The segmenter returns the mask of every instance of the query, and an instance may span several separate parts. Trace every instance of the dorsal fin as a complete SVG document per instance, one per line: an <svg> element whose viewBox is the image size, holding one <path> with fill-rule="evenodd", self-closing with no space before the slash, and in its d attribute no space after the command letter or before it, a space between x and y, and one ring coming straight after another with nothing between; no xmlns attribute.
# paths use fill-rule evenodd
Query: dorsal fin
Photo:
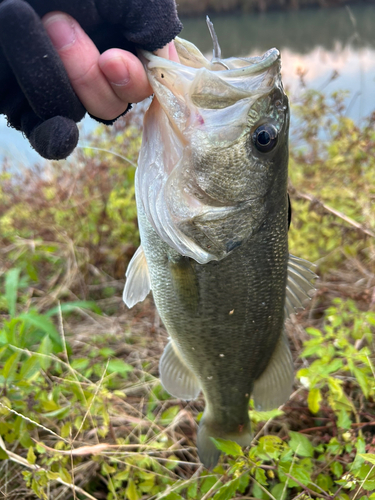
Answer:
<svg viewBox="0 0 375 500"><path fill-rule="evenodd" d="M311 299L309 293L314 290L314 281L316 280L317 276L312 269L315 265L308 261L289 254L288 267L288 274L286 292L286 297L284 309L285 313L285 320L298 309L304 308L304 303L306 299Z"/></svg>

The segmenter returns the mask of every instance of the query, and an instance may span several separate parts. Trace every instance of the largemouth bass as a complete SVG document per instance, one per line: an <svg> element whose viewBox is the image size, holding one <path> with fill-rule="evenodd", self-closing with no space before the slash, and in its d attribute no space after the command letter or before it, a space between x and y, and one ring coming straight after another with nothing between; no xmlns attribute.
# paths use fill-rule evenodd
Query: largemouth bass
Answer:
<svg viewBox="0 0 375 500"><path fill-rule="evenodd" d="M206 467L216 465L219 453L210 437L234 440L244 447L251 443L249 400L253 397L256 408L268 409L280 406L290 397L293 381L293 362L284 330L284 319L307 298L315 276L310 263L288 255L288 197L287 192L289 107L280 76L280 53L273 48L261 57L221 59L218 44L214 35L215 48L213 61L208 61L194 45L178 38L175 43L181 63L169 61L146 52L143 56L149 80L155 95L145 117L143 139L136 176L136 194L141 245L128 267L124 299L130 308L152 291L156 306L170 338L160 361L161 383L171 395L187 400L196 398L202 389L207 405L200 423L197 440L199 457Z"/></svg>

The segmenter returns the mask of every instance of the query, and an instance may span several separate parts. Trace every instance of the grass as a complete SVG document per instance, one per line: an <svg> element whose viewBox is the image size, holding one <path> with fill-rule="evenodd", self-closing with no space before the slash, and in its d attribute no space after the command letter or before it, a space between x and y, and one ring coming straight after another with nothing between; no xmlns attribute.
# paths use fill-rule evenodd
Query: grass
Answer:
<svg viewBox="0 0 375 500"><path fill-rule="evenodd" d="M342 94L327 97L315 92L306 92L293 109L299 120L291 135L290 190L293 208L293 220L290 235L292 253L316 262L319 279L316 294L305 310L288 322L287 327L296 368L295 393L282 409L263 413L250 411L255 435L251 449L243 451L236 444L218 440L217 444L226 454L213 472L202 469L196 454L196 424L205 405L202 397L187 403L171 398L162 388L158 379L158 362L168 337L150 297L129 312L121 300L125 269L138 244L133 182L137 153L140 143L140 117L127 116L110 129L100 128L90 140L91 147L114 151L115 155L88 148L78 151L70 162L52 164L47 172L25 173L16 178L4 169L0 189L0 478L0 493L7 499L162 499L299 499L314 498L363 500L375 498L375 376L374 372L375 292L375 152L374 115L358 126L346 118Z"/></svg>

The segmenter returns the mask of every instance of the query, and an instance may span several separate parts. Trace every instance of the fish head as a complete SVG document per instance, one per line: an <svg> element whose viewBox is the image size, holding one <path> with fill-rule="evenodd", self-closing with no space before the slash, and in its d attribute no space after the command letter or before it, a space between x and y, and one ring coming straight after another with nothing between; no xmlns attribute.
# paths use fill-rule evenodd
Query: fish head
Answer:
<svg viewBox="0 0 375 500"><path fill-rule="evenodd" d="M194 45L181 39L176 39L176 47L181 63L169 61L146 52L142 56L155 97L145 119L144 142L140 157L137 187L148 218L161 238L183 255L191 257L201 264L224 258L254 234L262 224L272 203L278 203L277 197L286 197L288 149L289 107L280 76L280 55L277 49L271 49L261 57L233 58L208 61Z"/></svg>

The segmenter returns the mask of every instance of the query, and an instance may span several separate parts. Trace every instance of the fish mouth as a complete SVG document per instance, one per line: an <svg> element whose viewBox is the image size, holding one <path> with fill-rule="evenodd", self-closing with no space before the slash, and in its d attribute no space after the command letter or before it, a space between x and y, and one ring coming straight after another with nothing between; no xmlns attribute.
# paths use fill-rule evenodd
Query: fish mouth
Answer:
<svg viewBox="0 0 375 500"><path fill-rule="evenodd" d="M140 51L139 56L145 67L148 78L155 94L163 107L173 94L177 100L182 99L187 103L189 97L191 103L199 108L206 109L221 109L226 108L244 99L255 99L271 92L278 86L282 90L280 52L275 48L270 49L261 56L220 59L216 58L210 61L192 43L180 38L175 38L175 45L180 62L168 60L146 51Z"/></svg>
<svg viewBox="0 0 375 500"><path fill-rule="evenodd" d="M272 48L267 51L261 56L230 58L210 61L190 42L176 36L174 42L180 62L171 61L145 50L138 50L142 60L148 69L159 68L168 70L181 70L181 66L189 67L198 69L203 68L214 71L220 76L236 78L241 77L247 77L261 73L266 71L276 64L280 64L280 53L278 49Z"/></svg>
<svg viewBox="0 0 375 500"><path fill-rule="evenodd" d="M213 24L207 15L206 18L207 26L211 36L213 44L213 56L210 62L195 45L177 36L174 41L180 63L186 67L200 69L204 68L208 70L217 72L219 76L226 78L239 78L243 77L247 78L253 75L265 72L276 65L280 69L280 52L275 48L268 50L263 56L231 58L223 59L221 56L221 50L216 32ZM141 51L141 55L147 60L149 69L156 66L160 68L162 64L165 69L173 67L174 64L180 64L172 61L166 60L162 63L157 59L163 59L149 52Z"/></svg>

